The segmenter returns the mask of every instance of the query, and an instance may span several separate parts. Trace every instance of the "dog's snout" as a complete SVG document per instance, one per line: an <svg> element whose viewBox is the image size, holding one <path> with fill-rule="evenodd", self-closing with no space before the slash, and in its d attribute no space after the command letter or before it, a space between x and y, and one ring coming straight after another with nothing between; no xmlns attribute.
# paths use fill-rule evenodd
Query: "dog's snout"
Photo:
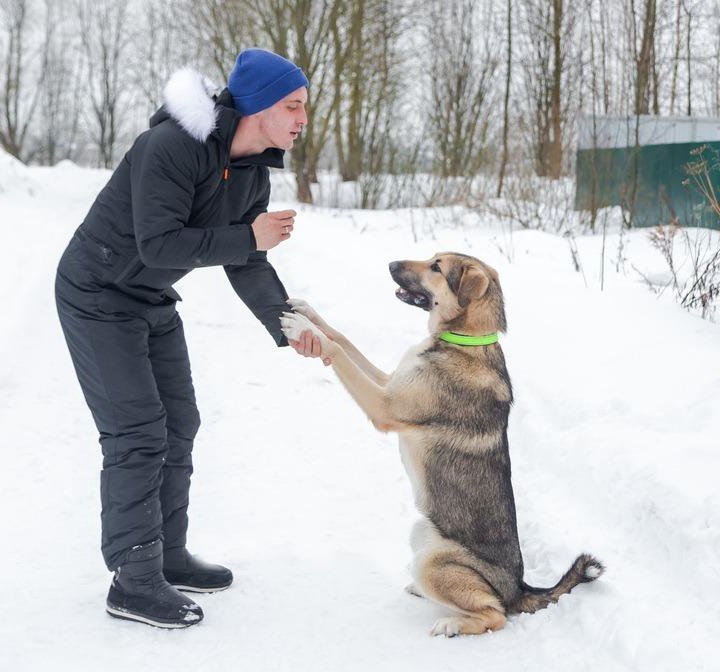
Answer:
<svg viewBox="0 0 720 672"><path fill-rule="evenodd" d="M401 263L402 262L397 261L393 261L389 263L389 269L391 273L393 273L400 269Z"/></svg>

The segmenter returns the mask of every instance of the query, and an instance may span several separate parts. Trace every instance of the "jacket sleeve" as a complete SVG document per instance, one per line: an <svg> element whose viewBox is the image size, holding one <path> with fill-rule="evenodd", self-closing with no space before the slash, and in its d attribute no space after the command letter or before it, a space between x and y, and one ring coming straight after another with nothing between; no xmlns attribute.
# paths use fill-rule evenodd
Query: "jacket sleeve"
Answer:
<svg viewBox="0 0 720 672"><path fill-rule="evenodd" d="M187 227L187 223L191 212L199 166L198 158L193 147L175 135L158 132L150 133L142 152L136 152L131 167L132 210L134 231L141 260L147 267L180 269L231 264L244 264L255 249L255 240L249 227L241 224L204 229Z"/></svg>
<svg viewBox="0 0 720 672"><path fill-rule="evenodd" d="M287 346L288 342L281 330L280 319L282 312L288 311L289 307L286 302L288 295L274 268L268 260L266 251L255 251L249 254L246 264L240 265L225 265L225 271L234 290L247 306L266 328L279 347ZM271 186L267 177L267 186L262 195L240 221L248 229L258 214L267 211Z"/></svg>

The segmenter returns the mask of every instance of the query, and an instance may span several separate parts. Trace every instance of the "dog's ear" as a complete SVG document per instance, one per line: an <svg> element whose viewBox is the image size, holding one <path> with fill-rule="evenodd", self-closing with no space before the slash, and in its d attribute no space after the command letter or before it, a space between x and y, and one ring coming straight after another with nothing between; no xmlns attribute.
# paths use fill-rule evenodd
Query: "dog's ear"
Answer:
<svg viewBox="0 0 720 672"><path fill-rule="evenodd" d="M489 277L482 269L475 266L463 266L459 278L456 293L460 307L465 308L472 300L480 298L484 295L488 288L489 284Z"/></svg>
<svg viewBox="0 0 720 672"><path fill-rule="evenodd" d="M495 281L495 283L499 285L499 275L497 271L492 267L485 263L483 263L483 268L489 275L491 279Z"/></svg>

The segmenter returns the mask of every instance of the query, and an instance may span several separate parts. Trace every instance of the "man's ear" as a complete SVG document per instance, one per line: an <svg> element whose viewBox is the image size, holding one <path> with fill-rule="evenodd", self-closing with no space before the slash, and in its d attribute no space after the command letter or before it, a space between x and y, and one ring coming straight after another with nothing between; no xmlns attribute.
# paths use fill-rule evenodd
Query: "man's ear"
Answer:
<svg viewBox="0 0 720 672"><path fill-rule="evenodd" d="M461 275L457 292L457 297L460 307L465 308L473 300L481 298L487 290L489 285L489 277L482 269L472 266L465 266Z"/></svg>

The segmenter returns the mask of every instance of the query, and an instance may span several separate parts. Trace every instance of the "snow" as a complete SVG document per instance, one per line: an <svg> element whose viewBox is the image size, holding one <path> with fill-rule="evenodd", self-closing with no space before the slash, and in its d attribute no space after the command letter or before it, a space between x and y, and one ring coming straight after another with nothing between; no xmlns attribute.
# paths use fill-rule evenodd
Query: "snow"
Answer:
<svg viewBox="0 0 720 672"><path fill-rule="evenodd" d="M616 271L618 232L607 235L604 291L600 290L601 235L575 238L584 274L573 271L567 239L537 231L513 231L459 208L367 212L303 206L286 199L271 202L272 209L297 208L295 235L270 254L291 295L308 300L328 322L346 333L379 367L390 371L407 348L424 338L426 313L398 302L386 265L392 259L427 258L436 251L455 250L477 255L498 269L505 293L509 331L501 340L516 393L509 429L520 537L528 584L550 585L559 579L579 552L592 552L608 567L604 575L535 615L512 616L503 630L479 637L433 638L428 633L434 622L453 614L402 589L409 582L409 532L416 517L410 484L400 464L395 437L377 433L348 397L328 367L276 346L236 297L221 269L198 269L178 284L202 423L194 450L190 550L231 567L237 580L227 592L192 596L205 610L204 622L187 630L166 631L109 618L103 609L110 578L99 555L99 446L54 313L53 282L57 259L109 173L76 167L26 168L0 154L0 221L7 234L0 288L4 316L0 339L0 416L4 462L0 475L0 571L5 615L0 621L0 669L98 670L110 660L116 669L309 670L639 670L716 670L720 644L720 497L717 486L720 426L720 326L683 311L668 294L652 295L633 266L649 275L662 273L662 261L642 230L623 235L623 265Z"/></svg>
<svg viewBox="0 0 720 672"><path fill-rule="evenodd" d="M29 169L21 162L14 157L0 149L0 196L5 197L16 195L28 195L32 196L37 190L38 185L32 177Z"/></svg>

